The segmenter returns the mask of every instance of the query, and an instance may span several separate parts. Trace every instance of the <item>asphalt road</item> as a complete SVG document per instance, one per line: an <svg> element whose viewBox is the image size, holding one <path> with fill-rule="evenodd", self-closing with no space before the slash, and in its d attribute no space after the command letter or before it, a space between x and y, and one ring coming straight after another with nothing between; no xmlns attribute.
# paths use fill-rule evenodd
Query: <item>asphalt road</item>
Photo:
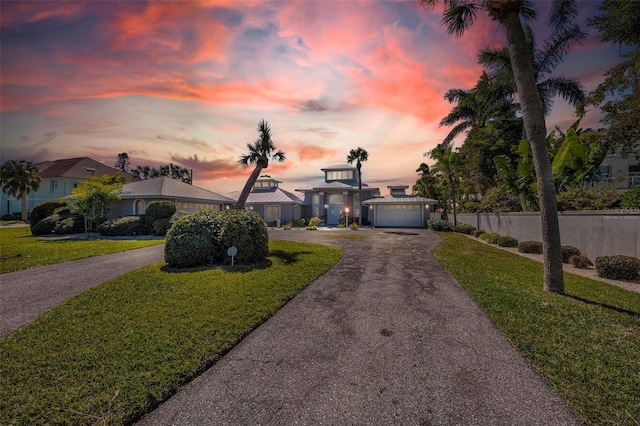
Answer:
<svg viewBox="0 0 640 426"><path fill-rule="evenodd" d="M141 421L139 425L548 425L580 425L562 398L550 391L544 380L475 304L464 290L437 262L430 252L439 242L439 236L425 230L362 230L363 240L328 238L325 231L277 231L270 232L271 238L303 240L338 245L344 250L343 260L310 285L206 372Z"/></svg>
<svg viewBox="0 0 640 426"><path fill-rule="evenodd" d="M38 316L72 296L92 287L121 275L126 272L163 259L164 253L164 245L158 245L139 249L56 264L7 273L0 275L0 336L4 336L27 324Z"/></svg>

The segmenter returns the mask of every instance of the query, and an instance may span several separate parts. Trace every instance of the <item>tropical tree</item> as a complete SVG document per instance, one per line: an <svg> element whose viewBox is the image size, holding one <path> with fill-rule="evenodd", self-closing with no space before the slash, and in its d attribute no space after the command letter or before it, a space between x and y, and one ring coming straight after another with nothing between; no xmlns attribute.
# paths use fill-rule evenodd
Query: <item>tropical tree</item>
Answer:
<svg viewBox="0 0 640 426"><path fill-rule="evenodd" d="M452 149L451 145L449 145L442 143L429 152L430 157L436 161L433 170L436 174L442 175L447 181L449 189L449 198L452 204L453 220L454 226L457 225L457 197L456 195L459 184L459 171L460 167L459 154L457 150Z"/></svg>
<svg viewBox="0 0 640 426"><path fill-rule="evenodd" d="M149 179L153 177L157 177L158 176L154 176L154 169L148 165L144 166L139 165L135 167L137 168L131 170L130 173L134 176L140 179L144 180Z"/></svg>
<svg viewBox="0 0 640 426"><path fill-rule="evenodd" d="M510 62L519 99L526 133L531 145L538 183L538 188L541 216L541 227L543 244L544 290L564 293L564 285L562 263L561 246L555 189L546 143L545 110L536 83L533 54L530 48L521 19L535 18L534 2L526 0L417 0L419 4L431 9L440 4L444 4L443 22L449 34L460 37L476 20L480 12L484 11L504 29L508 43ZM556 34L561 34L577 14L575 0L553 0L549 22Z"/></svg>
<svg viewBox="0 0 640 426"><path fill-rule="evenodd" d="M78 186L72 189L71 194L63 198L69 204L71 211L84 215L85 220L85 232L96 227L105 218L109 203L121 199L122 185L127 180L118 175L115 176L104 175L100 176L90 176L85 180L79 182Z"/></svg>
<svg viewBox="0 0 640 426"><path fill-rule="evenodd" d="M448 189L449 185L442 175L436 174L435 170L431 168L425 163L421 163L416 172L420 174L420 175L412 189L414 194L417 196L438 200L436 207L444 210L448 208L449 193Z"/></svg>
<svg viewBox="0 0 640 426"><path fill-rule="evenodd" d="M3 192L21 201L21 219L26 222L28 218L27 215L27 195L32 191L38 191L41 181L38 168L31 161L19 160L8 160L0 166L0 182Z"/></svg>
<svg viewBox="0 0 640 426"><path fill-rule="evenodd" d="M640 15L638 11L638 1L604 0L599 8L602 14L591 19L588 24L598 29L601 41L611 41L626 49L622 57L623 61L605 73L605 79L587 98L586 105L594 105L599 107L603 114L601 121L605 126L604 137L612 150L619 148L623 155L640 152L640 107L640 40Z"/></svg>
<svg viewBox="0 0 640 426"><path fill-rule="evenodd" d="M361 227L362 223L362 175L361 171L362 165L361 163L368 160L368 152L363 148L359 147L356 149L351 149L349 154L346 159L347 163L352 165L355 160L358 176L358 184L359 194L360 206L358 206L360 212L359 215L359 224Z"/></svg>
<svg viewBox="0 0 640 426"><path fill-rule="evenodd" d="M240 156L238 163L245 167L255 163L255 168L249 177L235 205L235 209L243 209L250 192L258 178L262 170L268 168L270 159L282 163L285 159L285 153L276 148L272 139L270 126L266 121L261 120L258 125L257 129L260 135L253 144L247 143L248 153Z"/></svg>
<svg viewBox="0 0 640 426"><path fill-rule="evenodd" d="M114 163L114 168L115 168L124 172L129 172L130 168L130 160L127 152L123 152L123 153L118 154L117 160L115 164Z"/></svg>

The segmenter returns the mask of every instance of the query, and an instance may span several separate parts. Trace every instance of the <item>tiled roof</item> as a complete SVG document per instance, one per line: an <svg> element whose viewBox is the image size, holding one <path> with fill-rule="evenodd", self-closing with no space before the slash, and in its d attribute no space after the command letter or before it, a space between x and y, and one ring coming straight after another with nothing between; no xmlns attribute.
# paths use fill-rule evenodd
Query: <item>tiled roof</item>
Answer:
<svg viewBox="0 0 640 426"><path fill-rule="evenodd" d="M266 188L264 189L254 190L249 195L246 204L298 204L303 205L304 203L297 195L279 188ZM236 200L239 198L241 191L235 191L227 195Z"/></svg>
<svg viewBox="0 0 640 426"><path fill-rule="evenodd" d="M203 189L169 177L161 177L124 184L121 196L128 199L133 198L143 198L150 197L167 198L187 200L199 200L212 201L229 204L234 203L234 200L214 192Z"/></svg>
<svg viewBox="0 0 640 426"><path fill-rule="evenodd" d="M306 188L296 189L296 191L310 191L326 189L358 189L358 185L357 181L354 180L350 181L342 181L322 182L311 187ZM361 188L372 189L377 189L375 188L370 188L367 184L363 183Z"/></svg>
<svg viewBox="0 0 640 426"><path fill-rule="evenodd" d="M335 165L327 167L321 169L322 171L333 170L351 170L356 169L356 167L352 165L346 164L337 164L339 165Z"/></svg>
<svg viewBox="0 0 640 426"><path fill-rule="evenodd" d="M364 201L363 205L382 204L435 204L439 201L423 197L420 197L408 195L389 195L382 197L375 197Z"/></svg>
<svg viewBox="0 0 640 426"><path fill-rule="evenodd" d="M111 176L119 173L130 181L134 178L131 174L113 168L87 157L63 159L52 161L47 161L36 164L39 169L39 174L41 178L58 178L85 179L92 175L100 176L105 174Z"/></svg>

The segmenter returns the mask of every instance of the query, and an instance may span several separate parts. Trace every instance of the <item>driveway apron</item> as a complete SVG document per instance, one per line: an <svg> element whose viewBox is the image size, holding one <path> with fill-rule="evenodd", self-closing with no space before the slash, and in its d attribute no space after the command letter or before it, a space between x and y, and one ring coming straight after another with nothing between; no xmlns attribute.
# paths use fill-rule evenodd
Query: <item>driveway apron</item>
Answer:
<svg viewBox="0 0 640 426"><path fill-rule="evenodd" d="M6 335L25 325L43 313L59 304L70 297L92 287L121 275L126 272L163 259L164 254L164 244L116 253L12 272L0 275L0 336Z"/></svg>
<svg viewBox="0 0 640 426"><path fill-rule="evenodd" d="M375 230L359 231L366 239L328 238L326 231L271 231L271 238L313 241L340 246L345 254L337 265L315 281L245 339L210 369L140 421L140 425L454 425L580 425L562 398L552 392L543 379L476 305L459 284L437 262L430 252L440 241L437 235L425 230Z"/></svg>

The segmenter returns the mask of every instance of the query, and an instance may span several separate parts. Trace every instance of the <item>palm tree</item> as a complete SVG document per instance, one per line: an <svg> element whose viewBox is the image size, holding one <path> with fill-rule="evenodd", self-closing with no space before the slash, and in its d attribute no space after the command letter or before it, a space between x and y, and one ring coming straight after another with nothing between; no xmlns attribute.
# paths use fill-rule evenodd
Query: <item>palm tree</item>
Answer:
<svg viewBox="0 0 640 426"><path fill-rule="evenodd" d="M241 155L238 162L244 167L255 163L255 168L249 177L235 205L235 209L243 209L250 192L258 178L262 170L268 168L270 158L271 159L278 162L283 162L285 159L285 153L276 149L271 136L271 130L267 121L261 120L258 125L257 129L260 135L253 144L247 144L248 154Z"/></svg>
<svg viewBox="0 0 640 426"><path fill-rule="evenodd" d="M541 217L541 227L543 243L544 290L564 293L561 246L554 181L546 145L545 109L536 84L536 75L532 53L520 18L535 18L534 2L527 0L418 0L419 4L431 9L440 4L444 4L443 22L449 34L460 36L474 23L479 12L484 11L502 26L506 34L508 43L510 62L520 101L526 133L531 145L537 178ZM553 0L549 23L554 29L554 33L560 33L568 27L568 23L575 18L577 12L575 0Z"/></svg>
<svg viewBox="0 0 640 426"><path fill-rule="evenodd" d="M363 214L362 209L362 175L361 171L362 165L361 163L368 160L368 152L363 148L359 147L356 149L351 149L349 154L346 159L347 163L352 164L355 160L358 175L358 179L359 201L360 205L358 206L359 212L359 226L363 225L362 224L362 218Z"/></svg>
<svg viewBox="0 0 640 426"><path fill-rule="evenodd" d="M32 191L38 191L41 181L38 168L31 161L19 160L7 160L0 168L0 182L3 192L20 200L22 204L21 217L22 221L27 221L27 195Z"/></svg>
<svg viewBox="0 0 640 426"><path fill-rule="evenodd" d="M442 175L448 182L450 193L450 198L452 202L453 216L453 222L455 227L457 224L457 210L456 205L457 201L456 192L458 180L459 164L459 153L456 151L449 145L442 143L432 150L431 150L429 154L432 159L436 160L436 163L433 168L433 171Z"/></svg>

